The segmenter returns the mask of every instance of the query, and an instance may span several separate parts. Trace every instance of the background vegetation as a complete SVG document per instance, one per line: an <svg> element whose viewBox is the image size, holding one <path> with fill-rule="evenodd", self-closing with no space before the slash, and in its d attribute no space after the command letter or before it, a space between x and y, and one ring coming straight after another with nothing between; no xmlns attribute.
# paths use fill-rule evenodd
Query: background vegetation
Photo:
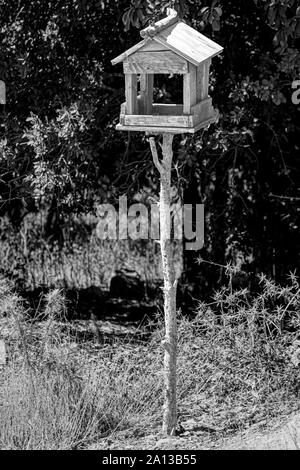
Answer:
<svg viewBox="0 0 300 470"><path fill-rule="evenodd" d="M108 201L116 205L119 194L148 203L158 196L158 176L152 163L148 142L142 134L128 134L114 131L124 96L124 81L121 68L111 66L110 60L139 40L139 28L163 16L172 2L151 0L18 0L11 2L0 0L0 77L7 85L7 104L0 109L0 338L6 345L6 365L0 365L0 449L78 449L120 433L135 439L160 430L162 389L162 326L158 288L154 292L156 316L133 335L105 334L87 307L84 325L66 320L70 299L63 293L69 289L83 290L87 300L96 292L97 314L102 315L102 294L94 286L107 288L114 271L125 266L135 269L149 291L160 276L158 247L149 243L101 243L95 235L97 204ZM197 430L218 437L299 408L299 330L300 290L296 272L299 268L299 205L300 131L299 108L292 103L292 82L300 77L300 6L296 0L181 0L173 2L183 20L224 46L224 54L213 61L209 92L221 114L219 123L193 136L176 136L172 181L184 203L204 203L206 212L205 246L200 253L184 252L184 272L179 294L184 298L184 286L197 304L189 316L179 313L178 402L180 432L189 437L191 426L201 447ZM155 84L156 99L167 100L178 92L176 79L169 90L162 81ZM20 296L20 290L29 291L45 285L33 305ZM139 301L139 320L150 311ZM177 262L180 271L182 251L179 244Z"/></svg>
<svg viewBox="0 0 300 470"><path fill-rule="evenodd" d="M148 20L160 18L171 3L167 1L126 0L44 0L7 2L0 0L0 77L7 84L7 105L1 111L0 172L0 215L8 217L18 234L21 221L29 214L43 211L44 219L39 235L47 242L73 245L68 234L79 227L73 222L74 214L91 212L97 203L106 200L115 201L118 195L125 192L132 198L140 189L146 197L157 194L157 175L153 167L147 143L141 134L129 135L115 131L120 105L124 96L122 70L111 66L110 60L139 40L139 30ZM236 1L195 0L181 0L174 5L187 23L211 37L224 47L224 56L213 61L210 92L221 114L220 123L192 137L176 139L174 181L185 202L204 202L206 209L206 244L200 255L223 266L230 262L242 266L246 274L238 279L239 284L249 284L257 272L265 272L281 282L289 271L297 268L299 262L299 109L291 101L291 83L300 76L300 60L299 49L300 23L298 2L291 0ZM225 270L209 264L199 266L194 263L196 254L185 253L186 280L197 285L203 295L224 282ZM165 98L167 91L162 87L155 92ZM89 235L82 233L81 246ZM1 232L1 238L5 239L7 232Z"/></svg>

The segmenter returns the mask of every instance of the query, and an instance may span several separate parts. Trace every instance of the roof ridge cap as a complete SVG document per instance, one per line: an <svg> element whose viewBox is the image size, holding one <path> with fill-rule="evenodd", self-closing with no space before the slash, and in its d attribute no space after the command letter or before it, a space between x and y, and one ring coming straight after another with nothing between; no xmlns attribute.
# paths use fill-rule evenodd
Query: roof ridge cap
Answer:
<svg viewBox="0 0 300 470"><path fill-rule="evenodd" d="M161 32L168 27L178 22L179 20L178 14L176 10L170 8L166 11L168 12L168 16L157 22L153 25L151 25L144 29L140 31L140 34L142 38L154 38L154 36Z"/></svg>

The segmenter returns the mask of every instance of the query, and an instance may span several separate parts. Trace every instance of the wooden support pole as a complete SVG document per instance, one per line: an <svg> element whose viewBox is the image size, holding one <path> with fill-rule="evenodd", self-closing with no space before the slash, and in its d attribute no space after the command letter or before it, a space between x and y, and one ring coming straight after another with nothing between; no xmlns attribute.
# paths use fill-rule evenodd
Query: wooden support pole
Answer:
<svg viewBox="0 0 300 470"><path fill-rule="evenodd" d="M160 241L164 282L164 304L165 326L165 336L163 341L164 353L164 399L163 432L167 435L175 435L177 420L176 389L177 333L176 304L176 296L177 284L174 267L173 250L170 238L171 228L171 218L170 214L171 198L171 172L173 152L172 147L174 134L163 134L162 154L163 158L159 162L155 141L153 137L149 138L154 163L160 174L160 200L159 204L160 214Z"/></svg>
<svg viewBox="0 0 300 470"><path fill-rule="evenodd" d="M125 84L126 106L126 114L133 115L139 114L138 113L137 92L137 75L135 74L125 74Z"/></svg>
<svg viewBox="0 0 300 470"><path fill-rule="evenodd" d="M144 114L148 115L152 114L153 97L153 93L154 75L152 74L141 74L140 79L140 88L141 104L142 110L141 114Z"/></svg>

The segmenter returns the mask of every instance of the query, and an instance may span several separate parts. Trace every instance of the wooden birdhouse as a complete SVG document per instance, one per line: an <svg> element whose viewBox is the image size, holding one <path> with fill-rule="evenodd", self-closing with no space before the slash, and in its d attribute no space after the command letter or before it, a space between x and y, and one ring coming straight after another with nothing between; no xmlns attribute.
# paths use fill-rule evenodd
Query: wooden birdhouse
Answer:
<svg viewBox="0 0 300 470"><path fill-rule="evenodd" d="M178 19L176 11L172 10L170 15L140 32L143 40L113 60L112 65L122 62L125 76L125 86L126 102L121 105L120 123L116 126L118 130L135 131L145 131L151 133L192 133L218 120L218 112L212 107L212 101L208 94L209 78L209 71L212 58L222 52L223 48ZM161 103L155 103L153 99L154 81L155 74L166 74L170 76L178 74L182 77L183 95L183 102L179 104Z"/></svg>

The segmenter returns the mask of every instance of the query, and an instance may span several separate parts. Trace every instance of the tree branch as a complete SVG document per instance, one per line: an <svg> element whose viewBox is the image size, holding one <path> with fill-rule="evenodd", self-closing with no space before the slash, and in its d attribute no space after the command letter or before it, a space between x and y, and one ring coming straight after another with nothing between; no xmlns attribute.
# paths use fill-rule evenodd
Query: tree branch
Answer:
<svg viewBox="0 0 300 470"><path fill-rule="evenodd" d="M159 161L158 156L156 145L154 137L149 137L149 141L152 155L154 163L160 174L162 174L164 170L163 167Z"/></svg>

